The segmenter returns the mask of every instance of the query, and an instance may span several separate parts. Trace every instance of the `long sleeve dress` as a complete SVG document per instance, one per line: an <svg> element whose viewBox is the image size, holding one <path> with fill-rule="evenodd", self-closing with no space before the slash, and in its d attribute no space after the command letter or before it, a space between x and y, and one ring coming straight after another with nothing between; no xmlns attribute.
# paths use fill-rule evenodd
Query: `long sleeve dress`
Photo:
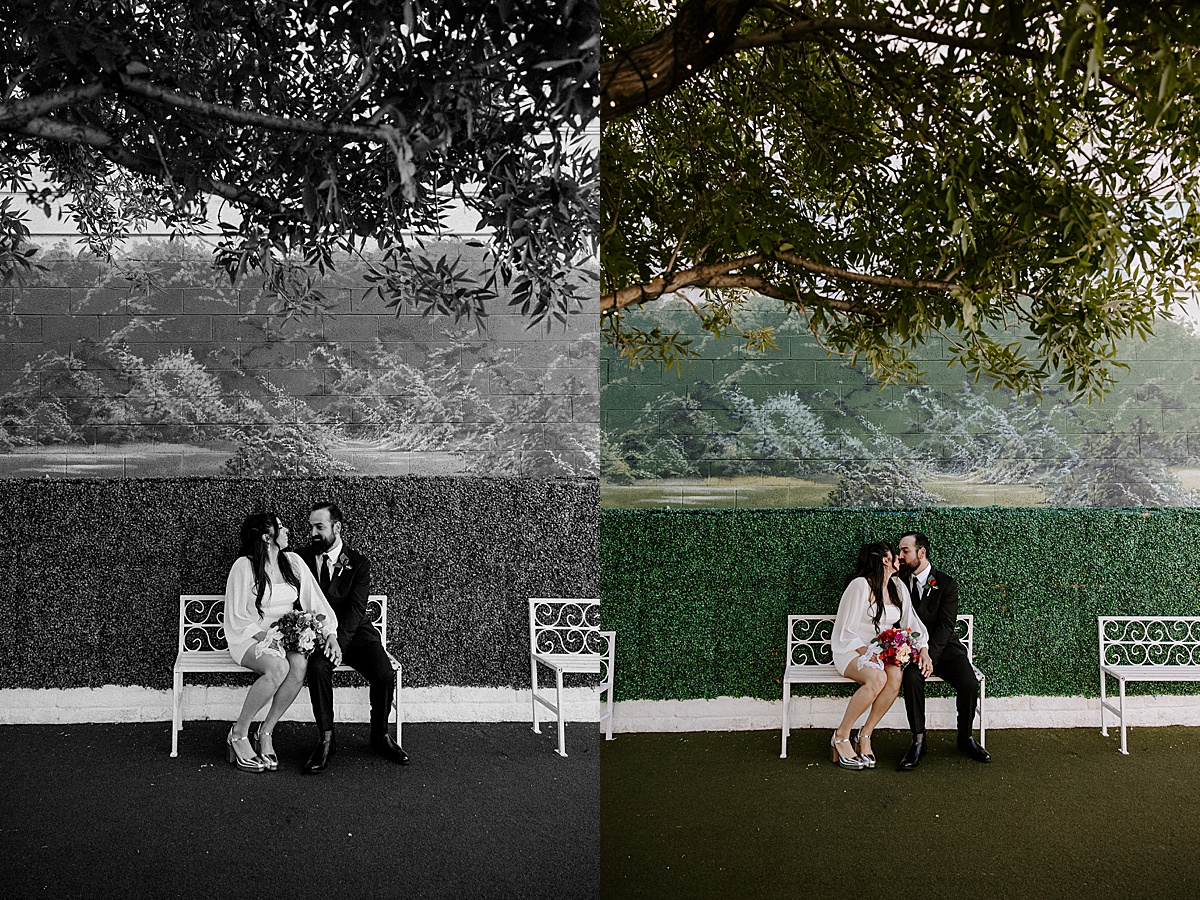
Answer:
<svg viewBox="0 0 1200 900"><path fill-rule="evenodd" d="M268 630L272 624L290 610L297 598L305 611L325 615L322 637L337 633L337 617L308 567L297 554L284 551L293 572L300 582L299 590L286 582L270 582L263 596L261 617L255 607L256 591L251 560L243 555L235 561L228 576L225 593L225 631L230 655L240 665L258 641L257 635Z"/></svg>
<svg viewBox="0 0 1200 900"><path fill-rule="evenodd" d="M845 674L847 667L855 661L858 655L858 648L867 646L884 630L898 623L900 628L909 628L920 635L912 642L918 650L928 645L928 631L917 615L906 588L901 580L893 576L892 582L897 585L902 606L897 608L891 601L890 592L885 590L885 606L877 629L871 621L876 607L871 599L869 581L861 577L853 579L843 592L834 624L831 642L834 665L839 673Z"/></svg>

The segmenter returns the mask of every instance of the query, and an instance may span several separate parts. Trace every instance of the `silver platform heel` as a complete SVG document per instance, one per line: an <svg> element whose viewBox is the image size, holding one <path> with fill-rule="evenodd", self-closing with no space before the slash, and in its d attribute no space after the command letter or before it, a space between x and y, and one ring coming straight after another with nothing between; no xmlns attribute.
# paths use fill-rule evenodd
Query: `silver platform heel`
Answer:
<svg viewBox="0 0 1200 900"><path fill-rule="evenodd" d="M830 741L831 751L831 760L841 767L846 769L859 770L865 768L866 764L861 758L856 755L849 757L842 756L837 746L844 743L853 745L849 738L843 739L838 739L835 731Z"/></svg>
<svg viewBox="0 0 1200 900"><path fill-rule="evenodd" d="M876 756L872 753L861 753L860 748L861 728L851 736L852 744L859 757L863 762L863 768L872 769L876 767Z"/></svg>

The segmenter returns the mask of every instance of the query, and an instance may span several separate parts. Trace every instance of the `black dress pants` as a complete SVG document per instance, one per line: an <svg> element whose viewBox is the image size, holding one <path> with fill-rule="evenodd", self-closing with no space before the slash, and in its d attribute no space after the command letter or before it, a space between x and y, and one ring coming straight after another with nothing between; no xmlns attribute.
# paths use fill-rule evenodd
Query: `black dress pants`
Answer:
<svg viewBox="0 0 1200 900"><path fill-rule="evenodd" d="M971 664L965 653L960 653L947 658L943 658L934 664L933 674L952 686L956 692L957 728L959 738L971 737L979 691L979 684ZM909 665L903 672L902 686L910 728L914 735L925 733L925 677L916 665Z"/></svg>
<svg viewBox="0 0 1200 900"><path fill-rule="evenodd" d="M394 695L395 679L391 664L381 643L374 641L352 642L343 647L343 662L362 674L369 682L371 737L387 734L389 716ZM307 680L315 721L319 730L323 732L333 729L333 665L321 649L317 649L308 657Z"/></svg>

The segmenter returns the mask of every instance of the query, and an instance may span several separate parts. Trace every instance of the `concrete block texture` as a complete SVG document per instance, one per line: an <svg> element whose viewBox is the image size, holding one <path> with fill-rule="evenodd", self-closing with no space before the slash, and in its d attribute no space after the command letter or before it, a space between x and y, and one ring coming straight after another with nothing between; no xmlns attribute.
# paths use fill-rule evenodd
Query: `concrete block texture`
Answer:
<svg viewBox="0 0 1200 900"><path fill-rule="evenodd" d="M110 265L48 253L46 267L16 287L0 287L0 395L4 395L8 438L31 436L37 450L36 475L105 476L189 474L188 453L200 452L208 472L211 453L237 454L239 437L258 442L252 466L269 467L264 452L324 459L349 459L364 452L358 441L373 441L366 472L422 472L429 458L411 466L407 456L468 439L467 429L448 436L443 427L463 422L504 428L482 434L486 447L471 446L478 474L533 474L512 468L525 460L544 475L550 460L578 453L574 437L599 422L597 363L600 347L596 310L570 314L566 325L535 326L502 303L494 305L487 329L447 317L395 310L368 296L362 265L344 267L317 280L330 303L324 313L285 320L258 277L232 284L204 253L190 258L186 249L149 247L142 256ZM84 452L55 457L48 443L76 445L97 440L128 448L98 459ZM166 440L196 441L171 453L146 450ZM10 458L0 471L20 477L27 467ZM179 423L209 426L193 435L178 430ZM305 449L320 445L333 456L315 456ZM564 427L547 436L547 423ZM429 430L427 441L412 433Z"/></svg>

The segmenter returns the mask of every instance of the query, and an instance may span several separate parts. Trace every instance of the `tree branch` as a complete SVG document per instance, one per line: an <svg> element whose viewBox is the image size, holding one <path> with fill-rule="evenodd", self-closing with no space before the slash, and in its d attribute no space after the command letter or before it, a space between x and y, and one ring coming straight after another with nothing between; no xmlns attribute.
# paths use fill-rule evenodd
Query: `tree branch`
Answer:
<svg viewBox="0 0 1200 900"><path fill-rule="evenodd" d="M130 171L156 179L167 177L152 158L132 152L107 133L94 127L72 123L65 123L46 118L36 118L26 122L22 127L9 130L39 138L92 147L112 162ZM202 175L197 182L201 190L220 196L235 203L274 215L285 215L298 218L275 200L238 186L230 184Z"/></svg>
<svg viewBox="0 0 1200 900"><path fill-rule="evenodd" d="M841 33L856 33L903 38L960 49L1004 55L1039 61L1045 57L1045 53L1034 48L1001 41L957 36L927 29L912 28L885 21L833 18L802 18L792 25L774 32L739 36L731 43L729 49L735 52L747 49L799 42L818 34Z"/></svg>
<svg viewBox="0 0 1200 900"><path fill-rule="evenodd" d="M386 128L270 116L256 112L232 108L167 89L139 78L134 78L121 74L120 78L123 91L134 94L210 118L215 118L237 124L277 131L339 137L382 143L387 143L389 139Z"/></svg>
<svg viewBox="0 0 1200 900"><path fill-rule="evenodd" d="M703 287L707 281L735 270L761 263L769 258L760 253L736 259L694 268L676 273L669 278L657 277L644 284L631 286L601 297L600 310L602 314L618 311L658 299L665 294L673 293L687 287Z"/></svg>
<svg viewBox="0 0 1200 900"><path fill-rule="evenodd" d="M647 42L604 62L601 67L601 115L607 117L623 116L672 92L726 55L744 16L758 4L759 0L688 0L679 9L673 21Z"/></svg>
<svg viewBox="0 0 1200 900"><path fill-rule="evenodd" d="M771 0L692 0L680 7L674 21L648 41L635 48L620 51L601 65L601 112L604 117L620 117L665 96L728 55L744 50L802 42L822 35L855 33L901 38L965 50L1049 63L1050 52L1001 40L968 37L927 29L900 25L890 21L810 17ZM795 18L795 23L777 31L751 35L737 35L742 19L757 6L767 7ZM1137 92L1112 74L1100 73L1101 80L1127 97L1136 98Z"/></svg>
<svg viewBox="0 0 1200 900"><path fill-rule="evenodd" d="M79 86L65 91L53 91L30 98L8 101L0 104L0 128L12 129L56 109L92 100L102 95L109 90L102 84L97 82Z"/></svg>
<svg viewBox="0 0 1200 900"><path fill-rule="evenodd" d="M702 266L655 278L644 284L630 286L601 297L600 310L603 315L657 300L663 296L689 287L704 288L749 288L789 302L797 302L798 292L784 290L757 273L746 272L730 273L775 260L824 277L883 287L932 291L947 293L958 287L955 283L874 275L846 270L811 261L785 251L775 251L771 253L760 253ZM865 303L826 298L827 305L840 311L856 313L882 319L884 315L878 308Z"/></svg>
<svg viewBox="0 0 1200 900"><path fill-rule="evenodd" d="M815 274L883 287L892 287L916 290L925 290L949 292L958 286L949 282L917 280L886 276L873 275L840 269L811 261L784 251L777 251L772 255L781 261L804 269Z"/></svg>

